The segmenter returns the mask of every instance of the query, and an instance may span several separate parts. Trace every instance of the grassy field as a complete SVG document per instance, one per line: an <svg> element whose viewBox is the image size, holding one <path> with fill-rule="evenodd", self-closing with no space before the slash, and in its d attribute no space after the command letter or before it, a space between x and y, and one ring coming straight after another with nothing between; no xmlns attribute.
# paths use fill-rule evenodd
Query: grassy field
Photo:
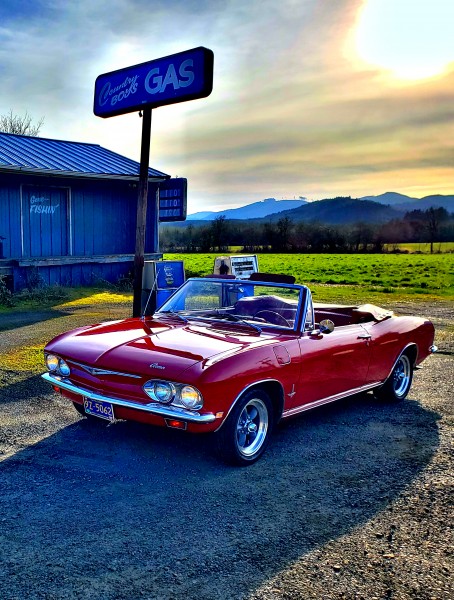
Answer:
<svg viewBox="0 0 454 600"><path fill-rule="evenodd" d="M284 273L294 275L298 283L307 284L311 289L317 302L350 303L359 304L369 302L384 306L389 305L393 308L404 303L411 305L411 313L416 314L415 305L421 306L421 312L432 310L437 302L445 310L446 304L454 300L454 254L437 254L329 255L264 254L258 256L260 270L265 272ZM94 288L66 288L54 291L50 288L40 295L40 289L33 295L18 296L13 308L0 307L0 330L11 330L10 320L19 317L26 320L23 329L26 343L19 348L4 347L0 352L0 369L40 373L43 368L42 350L45 342L58 333L84 324L132 316L132 293ZM216 254L165 254L165 259L184 260L187 277L212 274ZM452 316L449 324L439 335L438 343L444 344L446 339L452 339ZM31 324L26 325L29 315Z"/></svg>
<svg viewBox="0 0 454 600"><path fill-rule="evenodd" d="M408 299L414 301L450 300L454 298L454 254L373 254L369 255L331 254L262 254L258 257L260 270L264 272L281 273L295 276L297 283L306 284L311 288L317 300L330 302L355 301L369 301L385 303L388 297L390 302ZM216 254L211 254L167 254L163 257L168 260L184 260L187 277L211 274Z"/></svg>
<svg viewBox="0 0 454 600"><path fill-rule="evenodd" d="M297 283L309 285L317 302L357 303L372 302L378 304L388 304L402 301L417 302L452 301L454 297L454 253L437 254L354 254L262 254L258 256L260 270L264 272L294 275ZM19 295L15 298L13 307L0 306L0 314L7 314L13 310L34 310L38 307L50 307L61 310L107 304L128 307L132 304L132 293L112 289L108 290L95 288L59 288L59 294L53 293L52 287L29 294ZM216 253L204 254L165 254L164 260L184 260L187 277L212 274Z"/></svg>
<svg viewBox="0 0 454 600"><path fill-rule="evenodd" d="M427 254L430 253L430 243L401 243L397 244L389 244L385 245L385 249L390 252L397 248L398 250L411 253L423 253ZM434 253L454 253L454 242L440 242L438 243L434 243L433 248Z"/></svg>

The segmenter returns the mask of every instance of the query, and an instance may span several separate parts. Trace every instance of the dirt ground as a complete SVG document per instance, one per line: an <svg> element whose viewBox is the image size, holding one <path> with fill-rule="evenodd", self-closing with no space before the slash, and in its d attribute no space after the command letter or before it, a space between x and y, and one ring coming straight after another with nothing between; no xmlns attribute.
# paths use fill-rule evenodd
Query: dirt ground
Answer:
<svg viewBox="0 0 454 600"><path fill-rule="evenodd" d="M0 370L0 600L69 599L105 600L124 599L278 600L285 599L386 599L453 600L453 482L452 470L454 317L452 305L395 305L397 312L430 316L436 325L439 353L427 360L416 376L408 399L399 405L377 404L370 395L357 396L313 411L280 425L267 452L257 464L243 469L224 466L212 452L211 439L127 423L92 423L80 417L69 403L55 395L36 373ZM127 307L98 307L0 318L1 352L7 352L32 339L46 340L76 325L124 315Z"/></svg>

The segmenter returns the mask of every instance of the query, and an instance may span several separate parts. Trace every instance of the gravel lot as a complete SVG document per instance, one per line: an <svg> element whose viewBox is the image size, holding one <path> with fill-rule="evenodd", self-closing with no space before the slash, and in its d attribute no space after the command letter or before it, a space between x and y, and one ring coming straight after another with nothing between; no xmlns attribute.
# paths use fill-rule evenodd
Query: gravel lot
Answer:
<svg viewBox="0 0 454 600"><path fill-rule="evenodd" d="M395 306L401 312L430 315L435 323L440 353L428 359L417 374L408 400L399 405L377 404L370 395L356 396L285 422L275 433L269 450L257 464L243 470L222 465L212 453L210 439L127 423L93 425L77 415L72 406L52 393L37 374L0 370L0 600L25 599L232 599L428 599L447 600L454 598L452 515L452 413L454 315L450 306L425 307L406 305ZM28 339L49 339L58 332L104 316L113 317L125 308L98 308L0 319L2 353L20 346Z"/></svg>

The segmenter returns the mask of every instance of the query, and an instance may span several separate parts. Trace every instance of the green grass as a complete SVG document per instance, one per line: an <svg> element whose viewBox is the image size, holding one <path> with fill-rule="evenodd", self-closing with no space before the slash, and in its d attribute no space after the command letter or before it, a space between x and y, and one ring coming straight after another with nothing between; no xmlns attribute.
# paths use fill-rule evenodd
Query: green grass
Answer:
<svg viewBox="0 0 454 600"><path fill-rule="evenodd" d="M259 266L261 271L294 275L297 282L310 287L317 301L334 302L371 302L382 304L404 301L448 301L454 299L454 253L438 254L259 254ZM15 307L9 308L0 306L0 313L8 313L12 310L34 311L38 306L41 310L45 308L75 309L79 307L100 304L127 305L132 303L132 294L97 288L65 288L65 298L53 298L51 293L35 299L25 295L22 300L20 295L15 297ZM202 254L167 254L163 257L168 260L184 260L186 277L212 274L216 253Z"/></svg>
<svg viewBox="0 0 454 600"><path fill-rule="evenodd" d="M42 343L38 344L25 345L21 347L13 349L5 353L0 353L0 370L13 370L19 372L32 372L39 373L45 370L43 349L46 344Z"/></svg>
<svg viewBox="0 0 454 600"><path fill-rule="evenodd" d="M52 295L52 286L32 293L20 293L13 296L14 305L11 307L0 305L0 314L11 312L11 310L29 310L53 308L75 308L83 306L106 304L122 304L132 302L132 292L120 292L96 288L85 287L77 288L58 288L64 290L64 294Z"/></svg>
<svg viewBox="0 0 454 600"><path fill-rule="evenodd" d="M416 303L453 301L454 297L454 254L386 254L380 255L314 254L308 255L286 254L263 254L258 257L261 271L294 275L298 283L307 284L312 291L316 302L351 303L359 304L369 302L379 305L394 304L407 301ZM0 312L7 314L14 311L31 312L44 309L62 311L65 324L62 330L70 329L81 324L84 319L87 323L129 316L132 305L132 294L96 288L65 288L65 298L52 299L52 294L45 295L49 303L33 302L27 295L12 308L0 308ZM40 373L43 369L42 349L45 341L39 328L34 336L31 328L30 335L23 345L0 353L0 369ZM208 254L166 254L164 258L168 260L184 260L187 277L212 274L216 253ZM49 321L55 330L47 339L57 333L59 319Z"/></svg>
<svg viewBox="0 0 454 600"><path fill-rule="evenodd" d="M421 253L430 254L430 243L399 243L397 244L386 244L385 248L388 252L392 252L396 248L401 251L405 251L411 253ZM454 253L454 242L435 242L433 245L433 253Z"/></svg>
<svg viewBox="0 0 454 600"><path fill-rule="evenodd" d="M454 254L373 254L369 255L357 254L260 254L259 259L259 267L262 272L282 273L295 276L297 283L308 285L312 289L316 300L331 302L354 301L383 303L404 300L421 301L448 300L454 298ZM215 253L209 254L166 254L164 258L170 260L184 260L187 276L207 275L213 272Z"/></svg>

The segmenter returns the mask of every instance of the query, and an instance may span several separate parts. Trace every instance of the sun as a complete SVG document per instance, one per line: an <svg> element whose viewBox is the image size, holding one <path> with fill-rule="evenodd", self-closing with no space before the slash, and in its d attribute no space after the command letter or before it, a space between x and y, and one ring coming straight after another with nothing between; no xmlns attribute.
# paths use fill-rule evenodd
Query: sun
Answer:
<svg viewBox="0 0 454 600"><path fill-rule="evenodd" d="M360 12L355 33L355 42L357 55L362 61L388 71L396 78L407 80L418 80L438 76L448 70L450 66L454 67L454 37L452 33L452 25L454 21L454 0L366 0Z"/></svg>

